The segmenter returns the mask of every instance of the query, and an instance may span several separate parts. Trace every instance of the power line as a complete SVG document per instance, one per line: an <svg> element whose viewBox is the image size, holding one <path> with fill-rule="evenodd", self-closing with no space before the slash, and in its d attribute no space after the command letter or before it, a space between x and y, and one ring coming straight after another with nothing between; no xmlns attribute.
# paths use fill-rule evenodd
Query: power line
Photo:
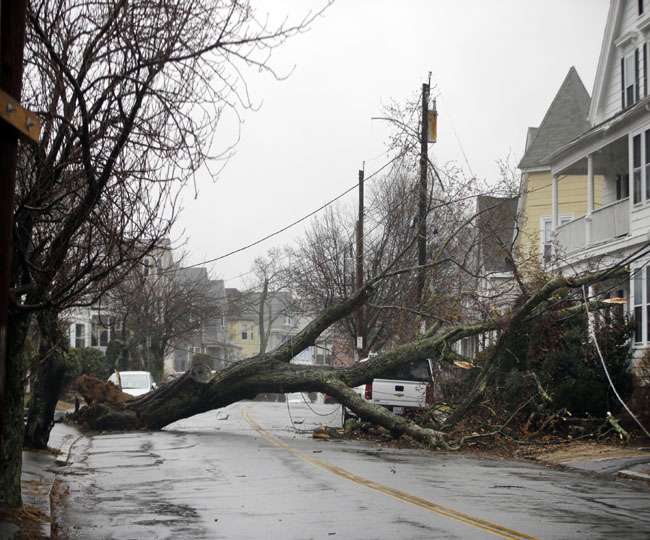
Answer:
<svg viewBox="0 0 650 540"><path fill-rule="evenodd" d="M226 258L249 249L264 242L269 239L282 233L290 229L308 219L354 190L358 188L358 183L354 185L314 210L289 224L250 243L231 251L217 257L198 262L194 264L182 267L185 268L191 268L219 261ZM402 156L402 154L398 154L375 171L371 175L367 177L367 181L377 175L387 167Z"/></svg>

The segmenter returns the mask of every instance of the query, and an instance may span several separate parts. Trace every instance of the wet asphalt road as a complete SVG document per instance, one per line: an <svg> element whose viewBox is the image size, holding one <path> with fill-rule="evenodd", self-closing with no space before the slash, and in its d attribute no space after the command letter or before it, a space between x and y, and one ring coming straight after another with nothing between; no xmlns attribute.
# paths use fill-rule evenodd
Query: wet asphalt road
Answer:
<svg viewBox="0 0 650 540"><path fill-rule="evenodd" d="M285 404L255 402L238 404L176 423L163 432L100 435L80 440L72 450L73 463L59 471L71 490L58 514L71 538L98 539L191 538L310 539L555 538L650 538L650 491L645 485L567 471L560 471L522 462L473 458L460 455L388 449L375 445L344 441L318 441L291 429ZM340 425L339 411L327 417L317 416L303 404L291 403L291 411L297 428L306 430L328 418L331 425ZM337 406L321 404L312 406L322 413L334 411Z"/></svg>

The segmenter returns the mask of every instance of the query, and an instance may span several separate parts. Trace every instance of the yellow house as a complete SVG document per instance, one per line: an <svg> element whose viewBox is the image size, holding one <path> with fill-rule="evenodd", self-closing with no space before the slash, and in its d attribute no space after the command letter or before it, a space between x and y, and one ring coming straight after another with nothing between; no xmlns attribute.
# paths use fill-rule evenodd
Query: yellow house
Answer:
<svg viewBox="0 0 650 540"><path fill-rule="evenodd" d="M528 131L524 155L519 164L519 168L522 172L520 194L517 211L518 230L515 242L515 248L521 260L547 260L551 257L553 241L552 178L549 158L552 153L589 129L588 117L590 98L576 70L571 67L538 128L530 127ZM559 206L557 227L562 227L585 215L587 208L587 175L580 173L563 175L557 184L557 195ZM595 177L593 198L595 206L599 208L604 181L602 177Z"/></svg>
<svg viewBox="0 0 650 540"><path fill-rule="evenodd" d="M235 319L229 319L227 322L228 342L233 346L237 347L241 355L241 358L247 358L259 353L260 345L258 326L256 322L251 320L247 320L244 318L239 318Z"/></svg>

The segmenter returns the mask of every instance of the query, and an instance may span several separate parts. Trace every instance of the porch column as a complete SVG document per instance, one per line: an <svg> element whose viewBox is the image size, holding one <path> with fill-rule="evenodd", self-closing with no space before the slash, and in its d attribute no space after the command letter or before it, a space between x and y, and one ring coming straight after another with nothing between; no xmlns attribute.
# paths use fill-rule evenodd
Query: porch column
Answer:
<svg viewBox="0 0 650 540"><path fill-rule="evenodd" d="M556 231L559 223L559 212L558 189L558 176L553 174L552 179L552 216L552 230L555 235Z"/></svg>
<svg viewBox="0 0 650 540"><path fill-rule="evenodd" d="M594 210L594 181L593 158L593 154L589 154L587 157L587 206L585 220L585 244L590 245L592 234L592 214Z"/></svg>

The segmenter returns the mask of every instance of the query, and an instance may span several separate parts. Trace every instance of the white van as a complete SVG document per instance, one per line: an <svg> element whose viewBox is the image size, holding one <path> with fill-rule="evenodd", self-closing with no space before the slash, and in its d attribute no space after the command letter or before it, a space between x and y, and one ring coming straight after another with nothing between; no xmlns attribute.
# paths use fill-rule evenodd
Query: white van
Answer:
<svg viewBox="0 0 650 540"><path fill-rule="evenodd" d="M431 360L424 360L411 362L403 365L391 372L387 373L381 378L374 379L371 383L359 386L354 389L362 398L373 403L384 406L396 414L402 414L408 409L416 409L426 407L432 395L432 388L433 382ZM364 363L368 358L360 360Z"/></svg>
<svg viewBox="0 0 650 540"><path fill-rule="evenodd" d="M156 387L150 372L146 371L120 371L118 380L118 373L114 372L109 378L108 380L120 388L123 392L136 397L147 393Z"/></svg>

